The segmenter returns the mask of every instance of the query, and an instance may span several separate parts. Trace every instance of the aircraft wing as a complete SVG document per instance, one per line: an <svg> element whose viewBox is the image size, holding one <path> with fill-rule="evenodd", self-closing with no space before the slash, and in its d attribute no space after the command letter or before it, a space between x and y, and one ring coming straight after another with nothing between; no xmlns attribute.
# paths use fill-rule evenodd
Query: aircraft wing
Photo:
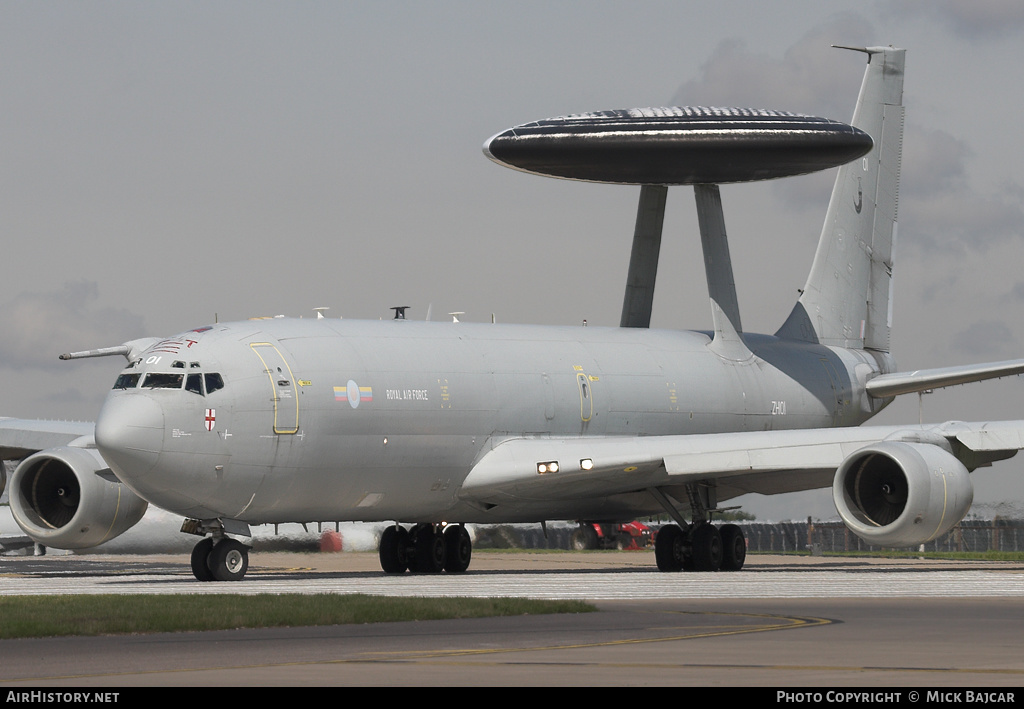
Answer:
<svg viewBox="0 0 1024 709"><path fill-rule="evenodd" d="M32 420L9 418L0 418L0 460L19 459L38 451L66 445L82 437L92 436L95 425L91 422Z"/></svg>
<svg viewBox="0 0 1024 709"><path fill-rule="evenodd" d="M952 452L969 470L1012 456L1024 446L1024 420L975 423L952 422L911 426L884 426L641 437L552 438L519 438L503 441L480 459L463 484L462 498L486 504L498 504L516 501L567 499L624 493L712 480L718 484L720 500L749 492L772 494L830 486L838 468L856 451L885 440L937 445ZM558 472L539 472L550 471L554 462Z"/></svg>

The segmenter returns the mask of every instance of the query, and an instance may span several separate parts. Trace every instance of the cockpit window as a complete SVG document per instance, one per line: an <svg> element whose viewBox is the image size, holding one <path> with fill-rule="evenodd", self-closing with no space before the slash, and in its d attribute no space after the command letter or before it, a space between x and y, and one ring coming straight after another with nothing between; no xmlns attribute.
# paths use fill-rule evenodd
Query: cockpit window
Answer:
<svg viewBox="0 0 1024 709"><path fill-rule="evenodd" d="M119 375L113 387L115 389L122 389L135 388L137 385L141 375L137 373L130 374L123 374Z"/></svg>
<svg viewBox="0 0 1024 709"><path fill-rule="evenodd" d="M186 380L185 389L196 394L203 395L202 386L202 376L199 374L189 374Z"/></svg>
<svg viewBox="0 0 1024 709"><path fill-rule="evenodd" d="M205 380L206 390L208 394L225 387L224 382L221 375L218 373L205 373Z"/></svg>
<svg viewBox="0 0 1024 709"><path fill-rule="evenodd" d="M143 388L160 389L180 389L184 380L184 374L180 373L155 373L151 372L146 375L142 385Z"/></svg>

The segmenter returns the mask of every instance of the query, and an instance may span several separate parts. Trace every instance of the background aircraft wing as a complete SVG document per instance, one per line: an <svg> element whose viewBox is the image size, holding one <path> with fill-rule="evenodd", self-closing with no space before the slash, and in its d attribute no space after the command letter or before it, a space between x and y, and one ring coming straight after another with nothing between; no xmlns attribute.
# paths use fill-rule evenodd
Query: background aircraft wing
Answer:
<svg viewBox="0 0 1024 709"><path fill-rule="evenodd" d="M66 445L77 439L87 436L92 436L95 425L91 422L32 420L9 418L0 418L0 460L19 459L38 451Z"/></svg>
<svg viewBox="0 0 1024 709"><path fill-rule="evenodd" d="M896 441L941 449L955 456L970 470L1013 455L1024 446L1024 420L976 423L953 422L910 426L885 426L645 437L549 438L517 438L501 442L479 460L463 484L462 498L486 504L581 498L676 486L699 481L716 480L720 500L749 492L768 494L829 487L839 467L857 451L883 441ZM554 463L558 472L550 472Z"/></svg>

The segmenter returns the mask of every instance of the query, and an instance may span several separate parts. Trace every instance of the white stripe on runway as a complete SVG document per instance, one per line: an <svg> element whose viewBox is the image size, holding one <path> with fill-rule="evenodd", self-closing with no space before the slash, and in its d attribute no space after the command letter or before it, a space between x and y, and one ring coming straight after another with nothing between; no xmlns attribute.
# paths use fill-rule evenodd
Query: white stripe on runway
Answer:
<svg viewBox="0 0 1024 709"><path fill-rule="evenodd" d="M0 595L226 593L256 594L305 593L365 594L393 596L424 596L515 597L606 600L711 598L879 598L912 597L1024 597L1024 574L995 571L830 571L797 572L679 573L640 572L598 573L551 572L412 575L390 576L360 573L350 575L305 573L298 575L251 575L240 583L201 583L184 574L104 576L31 576L5 575L0 578Z"/></svg>

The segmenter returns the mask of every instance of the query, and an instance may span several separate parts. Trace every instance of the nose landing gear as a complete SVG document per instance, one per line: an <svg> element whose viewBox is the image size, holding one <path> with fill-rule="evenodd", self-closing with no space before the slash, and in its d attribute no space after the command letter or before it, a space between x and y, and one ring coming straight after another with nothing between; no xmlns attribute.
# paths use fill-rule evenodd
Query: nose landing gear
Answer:
<svg viewBox="0 0 1024 709"><path fill-rule="evenodd" d="M248 546L228 537L222 537L217 541L212 537L206 537L196 544L191 554L191 566L193 574L198 581L239 581L243 579L248 567Z"/></svg>

